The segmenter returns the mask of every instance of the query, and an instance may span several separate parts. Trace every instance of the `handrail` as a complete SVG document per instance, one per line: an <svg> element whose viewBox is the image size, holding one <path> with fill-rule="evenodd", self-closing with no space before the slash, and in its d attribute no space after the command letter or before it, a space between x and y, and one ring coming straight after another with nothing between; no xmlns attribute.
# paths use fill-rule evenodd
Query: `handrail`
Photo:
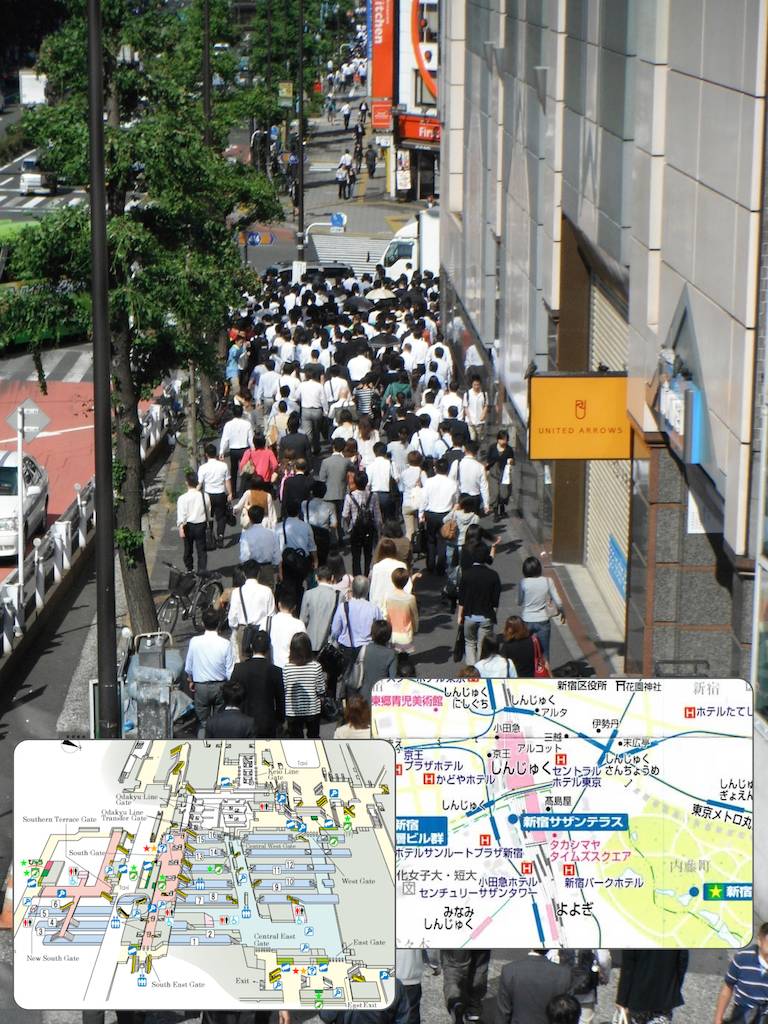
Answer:
<svg viewBox="0 0 768 1024"><path fill-rule="evenodd" d="M32 551L24 559L24 593L19 596L18 573L15 569L0 585L0 677L5 661L21 642L26 632L43 611L47 602L79 561L93 535L95 524L94 501L96 482L92 476L85 485L75 484L75 498L41 538L35 538ZM142 432L140 444L142 461L152 454L168 433L170 417L167 408L154 402L141 419Z"/></svg>

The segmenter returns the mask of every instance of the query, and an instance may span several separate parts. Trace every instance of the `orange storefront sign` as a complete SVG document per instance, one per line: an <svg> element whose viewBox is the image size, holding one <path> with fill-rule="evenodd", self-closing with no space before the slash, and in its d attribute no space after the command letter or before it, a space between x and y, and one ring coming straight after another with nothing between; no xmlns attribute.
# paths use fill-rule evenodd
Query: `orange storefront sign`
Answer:
<svg viewBox="0 0 768 1024"><path fill-rule="evenodd" d="M533 460L552 460L565 459L578 460L629 459L631 454L631 431L627 411L627 378L625 374L568 375L552 374L534 374L529 380L529 457Z"/></svg>
<svg viewBox="0 0 768 1024"><path fill-rule="evenodd" d="M399 115L398 120L398 133L401 141L420 142L439 144L441 136L441 123L435 118L416 115Z"/></svg>
<svg viewBox="0 0 768 1024"><path fill-rule="evenodd" d="M392 103L389 101L371 101L371 126L374 131L392 131Z"/></svg>
<svg viewBox="0 0 768 1024"><path fill-rule="evenodd" d="M394 85L395 53L394 49L395 37L395 17L394 0L369 0L371 7L371 58L370 87L372 100L392 100Z"/></svg>

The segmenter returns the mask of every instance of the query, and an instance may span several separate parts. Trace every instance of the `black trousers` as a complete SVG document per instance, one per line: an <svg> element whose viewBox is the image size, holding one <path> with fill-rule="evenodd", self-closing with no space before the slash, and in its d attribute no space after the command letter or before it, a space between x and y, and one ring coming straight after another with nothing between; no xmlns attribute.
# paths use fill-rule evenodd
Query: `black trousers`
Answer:
<svg viewBox="0 0 768 1024"><path fill-rule="evenodd" d="M287 722L288 732L291 738L304 738L304 731L306 728L306 738L319 738L320 718L320 714L316 715L292 716L287 716Z"/></svg>
<svg viewBox="0 0 768 1024"><path fill-rule="evenodd" d="M350 539L353 571L353 576L364 575L368 575L370 570L375 539L375 534L370 534L365 539L356 538L353 532Z"/></svg>
<svg viewBox="0 0 768 1024"><path fill-rule="evenodd" d="M444 573L446 565L446 540L439 535L445 513L425 512L426 549L426 561L428 571L440 574Z"/></svg>
<svg viewBox="0 0 768 1024"><path fill-rule="evenodd" d="M225 492L216 493L206 492L210 501L211 511L216 524L216 533L219 538L223 538L225 532L227 509L227 496Z"/></svg>
<svg viewBox="0 0 768 1024"><path fill-rule="evenodd" d="M230 475L233 494L240 496L240 492L237 488L238 469L240 461L246 450L245 448L230 448L229 454L230 466Z"/></svg>
<svg viewBox="0 0 768 1024"><path fill-rule="evenodd" d="M205 540L206 536L207 524L203 523L187 523L184 528L184 565L188 571L192 571L194 567L193 562L193 547L197 551L197 572L204 572L207 567L207 553Z"/></svg>
<svg viewBox="0 0 768 1024"><path fill-rule="evenodd" d="M388 520L395 517L397 513L397 503L390 491L375 491L378 499L381 513L383 519Z"/></svg>
<svg viewBox="0 0 768 1024"><path fill-rule="evenodd" d="M331 537L330 530L323 527L312 526L313 536L315 541L317 552L317 561L318 567L326 564L330 547Z"/></svg>

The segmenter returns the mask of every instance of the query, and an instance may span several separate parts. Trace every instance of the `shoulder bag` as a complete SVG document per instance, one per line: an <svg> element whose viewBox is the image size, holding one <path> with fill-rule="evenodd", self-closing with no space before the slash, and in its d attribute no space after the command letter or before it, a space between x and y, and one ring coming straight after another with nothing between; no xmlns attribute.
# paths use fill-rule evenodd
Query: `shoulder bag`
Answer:
<svg viewBox="0 0 768 1024"><path fill-rule="evenodd" d="M337 644L330 636L331 627L342 595L337 591L335 597L335 602L324 641L317 655L317 660L329 678L337 679L345 669L346 661L345 656Z"/></svg>
<svg viewBox="0 0 768 1024"><path fill-rule="evenodd" d="M534 650L534 678L551 678L552 674L548 662L543 653L539 639L536 634L532 634L531 638Z"/></svg>

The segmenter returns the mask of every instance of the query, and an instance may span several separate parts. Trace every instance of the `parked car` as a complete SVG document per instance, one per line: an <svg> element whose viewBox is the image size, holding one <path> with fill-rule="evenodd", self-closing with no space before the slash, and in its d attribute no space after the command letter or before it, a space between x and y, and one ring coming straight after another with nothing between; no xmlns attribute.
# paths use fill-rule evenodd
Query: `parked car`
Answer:
<svg viewBox="0 0 768 1024"><path fill-rule="evenodd" d="M52 195L56 193L58 186L57 176L54 172L43 171L40 167L37 157L31 156L22 160L19 189L21 195L38 192L47 193Z"/></svg>
<svg viewBox="0 0 768 1024"><path fill-rule="evenodd" d="M18 487L19 481L17 451L0 451L0 557L15 557L18 552ZM24 544L36 532L46 532L48 520L49 482L47 472L30 455L24 455L22 463L22 486L24 517Z"/></svg>

